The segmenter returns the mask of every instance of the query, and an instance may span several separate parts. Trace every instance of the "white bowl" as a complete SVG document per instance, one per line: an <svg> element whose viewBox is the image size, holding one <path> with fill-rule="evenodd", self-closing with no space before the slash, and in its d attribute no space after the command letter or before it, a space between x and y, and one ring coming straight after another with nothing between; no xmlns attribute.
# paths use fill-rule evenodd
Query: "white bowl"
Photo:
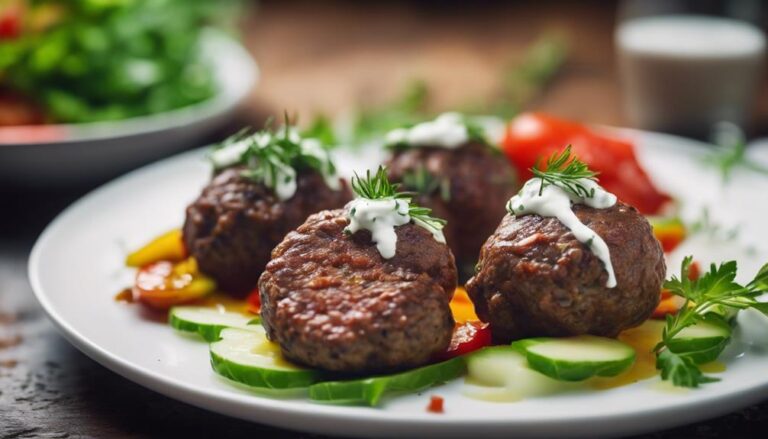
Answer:
<svg viewBox="0 0 768 439"><path fill-rule="evenodd" d="M0 179L30 184L72 183L103 178L116 174L180 149L220 125L249 93L258 79L258 67L248 52L236 41L217 31L208 30L203 33L202 49L204 56L212 61L218 92L211 99L171 111L123 120L91 123L9 127L0 127Z"/></svg>

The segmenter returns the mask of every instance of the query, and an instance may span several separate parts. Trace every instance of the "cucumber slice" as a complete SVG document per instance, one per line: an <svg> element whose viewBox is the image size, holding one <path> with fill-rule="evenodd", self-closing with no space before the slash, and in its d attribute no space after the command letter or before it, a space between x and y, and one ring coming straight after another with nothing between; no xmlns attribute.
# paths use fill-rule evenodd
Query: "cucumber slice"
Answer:
<svg viewBox="0 0 768 439"><path fill-rule="evenodd" d="M323 378L322 372L297 366L284 359L278 345L268 340L264 329L260 326L253 325L250 329L228 328L221 331L221 340L211 343L210 348L211 363L214 370L220 375L237 382L252 387L263 389L284 389L305 387Z"/></svg>
<svg viewBox="0 0 768 439"><path fill-rule="evenodd" d="M525 354L528 363L531 368L554 379L565 381L581 381L594 376L610 377L618 375L630 368L635 360L636 354L633 348L617 340L608 338L586 335L564 338L538 338L522 340L512 343L512 347Z"/></svg>
<svg viewBox="0 0 768 439"><path fill-rule="evenodd" d="M559 381L538 372L529 367L525 355L510 346L495 346L482 349L471 354L467 358L467 376L463 393L470 398L491 401L504 401L511 402L531 397L535 397L558 393L579 388L582 384Z"/></svg>
<svg viewBox="0 0 768 439"><path fill-rule="evenodd" d="M510 381L510 372L522 367L527 368L527 362L524 355L509 346L494 346L481 349L473 353L467 357L467 366L468 372L467 379L474 384L491 387L502 387L507 385Z"/></svg>
<svg viewBox="0 0 768 439"><path fill-rule="evenodd" d="M252 316L249 316L239 313L224 311L213 308L190 306L179 306L171 308L169 315L169 324L174 328L180 331L198 334L207 341L211 342L219 340L221 331L226 328L233 327L247 329L249 324L255 323L256 319Z"/></svg>
<svg viewBox="0 0 768 439"><path fill-rule="evenodd" d="M315 384L309 387L310 399L319 402L339 404L376 406L386 394L414 392L443 383L461 376L466 370L465 360L460 356L446 361L395 374L347 381L332 381Z"/></svg>
<svg viewBox="0 0 768 439"><path fill-rule="evenodd" d="M667 345L672 352L679 353L685 353L692 358L695 363L700 364L711 362L716 360L730 341L732 330L726 321L719 315L710 315L706 320L698 322L691 326L684 328L669 341Z"/></svg>

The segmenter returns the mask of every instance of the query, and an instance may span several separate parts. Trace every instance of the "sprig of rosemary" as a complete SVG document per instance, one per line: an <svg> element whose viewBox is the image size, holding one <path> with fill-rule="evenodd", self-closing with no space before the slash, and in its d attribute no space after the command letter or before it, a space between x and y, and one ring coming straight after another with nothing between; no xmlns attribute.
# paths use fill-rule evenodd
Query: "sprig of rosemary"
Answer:
<svg viewBox="0 0 768 439"><path fill-rule="evenodd" d="M661 340L654 348L657 358L657 369L661 370L662 379L671 380L674 385L684 387L694 387L717 380L703 374L699 368L696 358L700 351L678 347L672 350L672 339L684 329L699 322L706 321L721 325L728 325L723 316L724 311L752 308L768 315L768 303L758 302L757 297L768 291L768 264L763 265L753 280L743 286L735 281L737 266L736 261L725 262L718 265L712 264L709 271L698 279L692 280L689 275L692 257L688 256L682 261L680 277L674 276L663 284L672 294L686 299L678 314L667 316Z"/></svg>
<svg viewBox="0 0 768 439"><path fill-rule="evenodd" d="M541 185L538 193L541 195L545 186L550 185L557 186L580 197L591 198L594 196L594 188L588 188L583 184L582 180L586 179L596 181L598 173L589 169L587 165L576 157L571 154L571 145L568 145L562 152L553 154L546 160L546 166L544 170L539 169L538 164L530 169L534 176L541 179Z"/></svg>
<svg viewBox="0 0 768 439"><path fill-rule="evenodd" d="M438 231L442 230L447 222L443 219L431 216L431 209L419 206L412 202L411 193L398 191L400 185L391 183L389 180L384 166L379 166L375 174L371 174L370 170L367 170L365 176L361 178L356 172L351 181L351 185L352 189L359 197L371 200L383 200L387 199L402 200L408 203L408 214L415 223L432 231Z"/></svg>

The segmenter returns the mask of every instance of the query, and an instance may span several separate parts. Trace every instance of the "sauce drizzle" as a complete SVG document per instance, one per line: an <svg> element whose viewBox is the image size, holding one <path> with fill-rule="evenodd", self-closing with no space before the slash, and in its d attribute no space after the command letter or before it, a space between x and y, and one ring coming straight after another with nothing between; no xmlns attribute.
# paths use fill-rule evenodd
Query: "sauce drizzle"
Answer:
<svg viewBox="0 0 768 439"><path fill-rule="evenodd" d="M573 204L582 204L599 209L609 208L617 203L617 197L613 194L608 192L592 179L579 179L578 183L586 188L593 195L589 197L579 196L553 184L544 184L541 178L533 178L527 181L519 193L510 199L508 207L512 214L516 215L537 214L543 217L555 217L565 226L572 231L577 240L587 245L590 249L603 263L608 274L607 287L614 288L617 284L608 246L600 236L580 221L571 208Z"/></svg>

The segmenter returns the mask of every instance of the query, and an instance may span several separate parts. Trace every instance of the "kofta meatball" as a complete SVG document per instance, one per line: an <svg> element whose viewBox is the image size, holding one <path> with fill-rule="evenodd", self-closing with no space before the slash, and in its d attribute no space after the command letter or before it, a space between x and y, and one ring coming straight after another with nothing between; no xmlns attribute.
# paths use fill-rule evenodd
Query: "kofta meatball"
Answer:
<svg viewBox="0 0 768 439"><path fill-rule="evenodd" d="M494 230L505 213L504 204L517 190L514 172L504 157L485 144L477 141L472 141L455 149L435 147L415 147L396 151L387 166L390 179L402 183L404 190L422 193L417 199L421 205L446 214L447 225L444 232L455 257L460 271L471 273L483 242ZM429 193L423 194L424 187L413 187L413 176L420 172L426 172L434 183L427 188Z"/></svg>
<svg viewBox="0 0 768 439"><path fill-rule="evenodd" d="M301 224L310 214L323 210L341 207L352 198L347 184L342 181L341 190L334 190L328 187L320 173L311 169L301 170L297 176L297 189L294 196L282 202L269 187L242 175L243 167L233 167L221 171L203 190L201 194L186 210L186 217L183 229L184 242L189 253L196 258L201 271L213 277L224 291L236 294L243 294L253 289L270 258L271 251L284 237L287 233Z"/></svg>
<svg viewBox="0 0 768 439"><path fill-rule="evenodd" d="M436 354L445 350L451 339L454 323L449 304L457 283L457 275L454 259L448 247L436 241L428 230L411 223L396 228L397 242L395 255L389 259L383 259L372 240L370 232L363 229L349 236L343 230L349 223L344 210L333 210L314 214L295 231L288 234L272 253L272 257L259 281L262 322L270 339L277 342L286 358L305 365L331 371L359 374L397 371L425 364Z"/></svg>
<svg viewBox="0 0 768 439"><path fill-rule="evenodd" d="M572 206L576 216L606 242L617 281L617 287L607 288L608 274L601 260L556 218L530 214L518 217L507 215L482 249L476 275L465 285L479 317L490 324L495 341L505 343L515 339L539 336L568 336L584 334L613 337L623 330L640 324L649 317L658 304L666 269L661 246L653 235L648 221L632 207L621 202L610 208L596 209L580 205Z"/></svg>

